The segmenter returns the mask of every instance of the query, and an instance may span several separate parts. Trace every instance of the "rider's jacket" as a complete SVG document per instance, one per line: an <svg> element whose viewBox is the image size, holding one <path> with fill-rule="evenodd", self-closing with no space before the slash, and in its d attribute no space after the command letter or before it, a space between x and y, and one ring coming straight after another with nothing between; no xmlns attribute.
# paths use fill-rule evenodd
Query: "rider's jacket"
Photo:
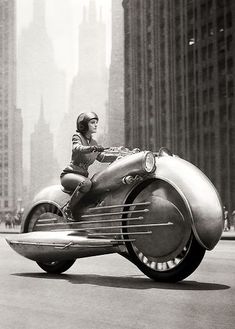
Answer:
<svg viewBox="0 0 235 329"><path fill-rule="evenodd" d="M92 138L88 140L85 136L78 132L76 132L72 137L72 152L71 161L69 165L61 172L61 177L67 173L73 173L82 175L88 178L88 169L91 164L96 160L103 162L111 162L115 160L116 156L105 154L105 152L91 152L91 146L98 145L96 141Z"/></svg>

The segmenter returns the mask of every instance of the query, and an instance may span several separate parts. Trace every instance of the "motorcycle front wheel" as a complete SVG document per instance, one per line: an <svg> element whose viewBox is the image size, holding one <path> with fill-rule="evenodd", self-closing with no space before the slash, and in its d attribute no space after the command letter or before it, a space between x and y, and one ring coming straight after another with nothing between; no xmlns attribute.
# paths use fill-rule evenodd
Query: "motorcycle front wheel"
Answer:
<svg viewBox="0 0 235 329"><path fill-rule="evenodd" d="M201 262L203 258L205 253L205 249L200 245L192 234L188 242L180 253L175 257L167 261L163 262L158 261L153 259L146 256L134 246L130 244L127 245L130 260L147 276L152 279L159 282L176 282L180 281L184 279L194 272Z"/></svg>
<svg viewBox="0 0 235 329"><path fill-rule="evenodd" d="M129 206L124 210L139 210L142 216L137 220L132 219L133 229L128 221L134 215L125 215L128 225L123 221L123 231L124 237L132 241L126 242L129 258L144 274L154 280L162 282L175 282L183 280L192 273L198 267L204 256L206 250L197 241L192 230L190 214L184 200L176 189L167 182L159 180L152 180L141 183L133 192L128 199L128 204L133 204L133 207Z"/></svg>
<svg viewBox="0 0 235 329"><path fill-rule="evenodd" d="M36 206L31 212L28 219L27 218L27 223L24 229L25 234L27 232L40 231L44 230L46 231L54 229L53 225L56 223L63 223L64 221L62 214L60 210L56 205L48 203L43 203ZM77 259L72 259L66 260L47 262L36 262L39 266L42 269L46 272L52 274L60 274L68 270L74 263Z"/></svg>

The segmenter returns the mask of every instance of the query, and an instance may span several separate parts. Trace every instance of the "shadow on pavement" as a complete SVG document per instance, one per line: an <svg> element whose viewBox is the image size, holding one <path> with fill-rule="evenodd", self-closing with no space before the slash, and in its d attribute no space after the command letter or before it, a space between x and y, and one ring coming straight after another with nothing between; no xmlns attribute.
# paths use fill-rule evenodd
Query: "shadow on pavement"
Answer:
<svg viewBox="0 0 235 329"><path fill-rule="evenodd" d="M204 291L215 290L222 290L229 289L231 286L219 284L206 282L188 281L183 281L176 283L165 283L155 282L150 279L137 276L105 276L93 274L83 275L85 274L78 275L64 274L56 275L44 273L15 273L14 276L35 278L46 279L54 279L65 280L73 284L81 284L101 286L116 288L133 289L156 289L179 290L193 290L197 291L200 290Z"/></svg>

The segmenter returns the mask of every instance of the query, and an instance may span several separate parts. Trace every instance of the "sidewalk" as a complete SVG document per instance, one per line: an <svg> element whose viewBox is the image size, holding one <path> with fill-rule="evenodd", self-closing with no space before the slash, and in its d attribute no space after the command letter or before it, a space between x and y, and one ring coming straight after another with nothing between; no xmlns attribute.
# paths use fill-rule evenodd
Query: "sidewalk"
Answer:
<svg viewBox="0 0 235 329"><path fill-rule="evenodd" d="M221 239L222 240L235 240L235 230L231 230L229 231L223 232Z"/></svg>
<svg viewBox="0 0 235 329"><path fill-rule="evenodd" d="M13 228L5 227L5 223L0 223L0 233L15 234L20 233L20 226L15 226L15 228Z"/></svg>

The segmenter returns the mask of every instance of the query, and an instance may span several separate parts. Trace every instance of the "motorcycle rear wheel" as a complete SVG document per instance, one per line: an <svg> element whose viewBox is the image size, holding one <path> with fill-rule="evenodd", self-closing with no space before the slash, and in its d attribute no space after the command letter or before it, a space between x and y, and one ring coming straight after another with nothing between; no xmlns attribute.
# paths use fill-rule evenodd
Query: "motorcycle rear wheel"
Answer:
<svg viewBox="0 0 235 329"><path fill-rule="evenodd" d="M37 228L37 224L39 224L44 218L55 218L55 216L59 219L57 220L63 222L63 217L61 212L59 208L58 209L56 205L48 203L44 203L37 205L30 214L28 220L27 219L27 224L24 229L24 233L29 232L40 230L42 230L39 225ZM66 271L73 265L76 260L77 259L70 259L68 260L57 261L47 262L36 262L41 269L50 274L60 274ZM53 229L53 219L52 221L52 225L51 230ZM47 224L51 224L50 223L47 219Z"/></svg>
<svg viewBox="0 0 235 329"><path fill-rule="evenodd" d="M46 272L50 274L60 274L66 271L74 264L75 260L66 260L64 261L57 261L45 263L43 262L36 262L40 268L41 268Z"/></svg>

